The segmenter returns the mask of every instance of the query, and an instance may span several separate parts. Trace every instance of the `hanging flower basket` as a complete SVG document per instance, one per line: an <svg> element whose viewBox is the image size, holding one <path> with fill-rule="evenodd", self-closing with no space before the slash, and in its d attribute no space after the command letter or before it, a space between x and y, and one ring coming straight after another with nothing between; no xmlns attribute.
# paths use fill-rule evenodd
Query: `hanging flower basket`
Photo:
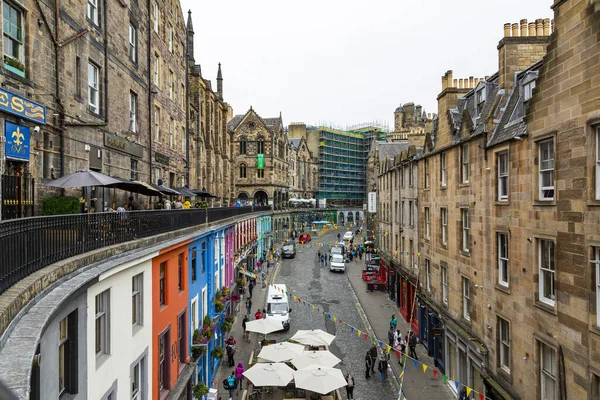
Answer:
<svg viewBox="0 0 600 400"><path fill-rule="evenodd" d="M232 327L230 323L226 322L224 322L221 326L221 331L224 332L230 332Z"/></svg>
<svg viewBox="0 0 600 400"><path fill-rule="evenodd" d="M216 358L221 359L224 357L225 352L223 348L224 347L217 347L215 348L211 351L211 355Z"/></svg>
<svg viewBox="0 0 600 400"><path fill-rule="evenodd" d="M217 301L215 304L215 308L216 312L223 312L225 310L225 306L221 301Z"/></svg>
<svg viewBox="0 0 600 400"><path fill-rule="evenodd" d="M193 386L192 392L193 390L193 395L198 399L202 398L202 397L207 395L209 392L209 388L205 383L201 382Z"/></svg>
<svg viewBox="0 0 600 400"><path fill-rule="evenodd" d="M237 302L241 301L239 300L241 299L239 294L234 294L236 293L232 294L231 299L232 301L237 303Z"/></svg>

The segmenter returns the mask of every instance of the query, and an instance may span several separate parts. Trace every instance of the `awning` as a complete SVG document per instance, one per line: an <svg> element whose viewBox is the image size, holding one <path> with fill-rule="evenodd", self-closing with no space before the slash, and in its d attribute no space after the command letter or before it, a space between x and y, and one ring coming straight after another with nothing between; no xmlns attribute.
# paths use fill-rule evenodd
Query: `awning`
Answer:
<svg viewBox="0 0 600 400"><path fill-rule="evenodd" d="M148 184L141 182L137 181L133 181L118 177L112 177L118 180L121 182L105 186L111 188L115 188L131 192L142 194L148 196L160 196L162 193Z"/></svg>
<svg viewBox="0 0 600 400"><path fill-rule="evenodd" d="M195 192L190 189L186 187L183 187L176 190L183 196L186 197L195 197L197 196Z"/></svg>
<svg viewBox="0 0 600 400"><path fill-rule="evenodd" d="M163 185L159 185L151 184L151 186L162 193L166 195L178 195L181 194L177 191L173 189L167 187Z"/></svg>
<svg viewBox="0 0 600 400"><path fill-rule="evenodd" d="M196 189L192 190L196 195L196 196L204 198L215 198L218 197L206 191L200 190L194 190Z"/></svg>

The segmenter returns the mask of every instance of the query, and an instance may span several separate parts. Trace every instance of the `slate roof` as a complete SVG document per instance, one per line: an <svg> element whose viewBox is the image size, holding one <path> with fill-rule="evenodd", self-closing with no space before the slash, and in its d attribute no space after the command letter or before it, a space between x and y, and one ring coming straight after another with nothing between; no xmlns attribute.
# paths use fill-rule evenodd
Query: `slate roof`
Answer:
<svg viewBox="0 0 600 400"><path fill-rule="evenodd" d="M395 111L395 113L402 112L404 112L404 110L402 106L399 106Z"/></svg>
<svg viewBox="0 0 600 400"><path fill-rule="evenodd" d="M408 150L409 146L408 142L380 142L378 146L379 154L379 159L382 160L389 157L392 158L396 155L400 154L403 150Z"/></svg>
<svg viewBox="0 0 600 400"><path fill-rule="evenodd" d="M239 125L242 119L244 118L245 114L235 115L230 121L227 122L227 131L230 133L234 133L235 128Z"/></svg>
<svg viewBox="0 0 600 400"><path fill-rule="evenodd" d="M277 133L281 124L281 120L278 116L277 118L261 118L264 122L268 129L272 130L273 133Z"/></svg>
<svg viewBox="0 0 600 400"><path fill-rule="evenodd" d="M298 149L300 143L302 139L296 138L292 139L288 139L288 143L292 144L296 150L297 149Z"/></svg>

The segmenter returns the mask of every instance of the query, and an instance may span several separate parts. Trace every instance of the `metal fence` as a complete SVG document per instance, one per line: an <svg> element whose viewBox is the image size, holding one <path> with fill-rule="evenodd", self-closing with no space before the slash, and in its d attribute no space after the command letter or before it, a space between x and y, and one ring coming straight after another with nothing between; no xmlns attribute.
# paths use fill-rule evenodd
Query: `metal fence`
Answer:
<svg viewBox="0 0 600 400"><path fill-rule="evenodd" d="M254 207L238 207L178 210L161 210L99 213L37 217L0 221L0 246L3 250L3 255L0 259L0 294L23 278L53 263L97 249L132 240L213 222L258 211L271 211L271 206L256 206Z"/></svg>

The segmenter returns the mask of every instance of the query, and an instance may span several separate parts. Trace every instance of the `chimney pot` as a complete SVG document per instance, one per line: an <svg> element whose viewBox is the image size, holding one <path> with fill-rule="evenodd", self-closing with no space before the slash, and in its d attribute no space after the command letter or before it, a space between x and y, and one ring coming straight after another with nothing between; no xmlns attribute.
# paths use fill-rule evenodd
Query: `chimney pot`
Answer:
<svg viewBox="0 0 600 400"><path fill-rule="evenodd" d="M519 25L517 23L513 23L512 26L512 37L518 37L519 35Z"/></svg>
<svg viewBox="0 0 600 400"><path fill-rule="evenodd" d="M457 81L457 79L453 79L453 85L452 87L456 88L458 87L457 84L458 79Z"/></svg>
<svg viewBox="0 0 600 400"><path fill-rule="evenodd" d="M536 33L535 22L530 22L528 25L529 32L529 36L534 37L536 36Z"/></svg>
<svg viewBox="0 0 600 400"><path fill-rule="evenodd" d="M427 116L428 120L431 120L431 113L427 113Z"/></svg>
<svg viewBox="0 0 600 400"><path fill-rule="evenodd" d="M464 87L463 84L463 79L461 79L463 78L459 79L459 85L458 87L462 89Z"/></svg>
<svg viewBox="0 0 600 400"><path fill-rule="evenodd" d="M509 23L505 23L504 26L504 37L509 37L511 36L511 32L510 30L511 24Z"/></svg>
<svg viewBox="0 0 600 400"><path fill-rule="evenodd" d="M484 80L485 79L486 82L489 78L489 76L485 76Z"/></svg>
<svg viewBox="0 0 600 400"><path fill-rule="evenodd" d="M527 23L528 23L527 19L521 19L520 22L520 30L521 28L520 35L521 37L525 37L528 36L527 31Z"/></svg>
<svg viewBox="0 0 600 400"><path fill-rule="evenodd" d="M469 88L473 88L474 77L472 76L470 76L469 79Z"/></svg>
<svg viewBox="0 0 600 400"><path fill-rule="evenodd" d="M543 32L544 36L549 36L550 34L550 20L551 19L547 18L543 20Z"/></svg>
<svg viewBox="0 0 600 400"><path fill-rule="evenodd" d="M543 19L537 19L536 22L536 36L543 36Z"/></svg>
<svg viewBox="0 0 600 400"><path fill-rule="evenodd" d="M474 83L474 87L478 87L477 86L479 82L479 78L475 78Z"/></svg>

